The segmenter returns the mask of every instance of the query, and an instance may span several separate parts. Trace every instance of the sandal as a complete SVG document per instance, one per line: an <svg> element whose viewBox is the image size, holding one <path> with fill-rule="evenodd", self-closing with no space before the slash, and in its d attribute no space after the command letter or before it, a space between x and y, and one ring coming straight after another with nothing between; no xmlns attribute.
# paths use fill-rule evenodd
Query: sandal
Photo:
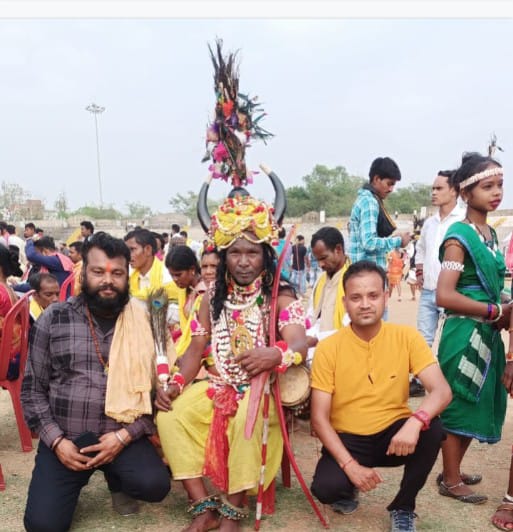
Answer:
<svg viewBox="0 0 513 532"><path fill-rule="evenodd" d="M450 491L460 486L465 486L464 482L460 482L452 486L447 486L442 480L439 487L439 494L445 496L456 499L461 502L473 504L482 504L489 500L487 496L474 493L463 495L458 495Z"/></svg>
<svg viewBox="0 0 513 532"><path fill-rule="evenodd" d="M499 529L505 531L513 531L513 516L509 521L505 521L501 524L495 521L493 517L492 517L491 521L494 526ZM500 511L504 511L513 512L513 503L503 499L502 503L497 507L495 514ZM510 524L509 528L505 525Z"/></svg>
<svg viewBox="0 0 513 532"><path fill-rule="evenodd" d="M466 485L475 485L481 482L482 480L482 475L478 474L474 474L470 475L469 474L461 473L461 481ZM437 483L438 487L443 480L443 475L441 472L436 478L436 485Z"/></svg>

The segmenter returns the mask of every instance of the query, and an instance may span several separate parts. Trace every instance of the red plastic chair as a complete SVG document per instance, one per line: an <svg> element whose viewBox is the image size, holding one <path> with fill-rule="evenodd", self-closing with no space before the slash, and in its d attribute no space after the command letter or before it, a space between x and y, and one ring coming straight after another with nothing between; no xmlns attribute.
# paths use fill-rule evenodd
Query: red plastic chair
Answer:
<svg viewBox="0 0 513 532"><path fill-rule="evenodd" d="M21 387L27 358L28 348L29 314L29 297L34 291L32 290L19 299L8 312L4 319L0 344L0 387L4 388L10 393L19 433L23 452L30 452L32 449L32 440L31 433L24 420L20 397L21 393ZM21 327L19 377L15 380L7 380L7 373L12 350L13 331L15 323L19 323Z"/></svg>
<svg viewBox="0 0 513 532"><path fill-rule="evenodd" d="M70 274L61 285L59 295L59 301L66 301L70 297L74 295L74 289L75 273L71 272ZM69 290L69 295L68 293Z"/></svg>
<svg viewBox="0 0 513 532"><path fill-rule="evenodd" d="M0 467L0 491L6 490L5 489L5 483L2 471L1 464Z"/></svg>

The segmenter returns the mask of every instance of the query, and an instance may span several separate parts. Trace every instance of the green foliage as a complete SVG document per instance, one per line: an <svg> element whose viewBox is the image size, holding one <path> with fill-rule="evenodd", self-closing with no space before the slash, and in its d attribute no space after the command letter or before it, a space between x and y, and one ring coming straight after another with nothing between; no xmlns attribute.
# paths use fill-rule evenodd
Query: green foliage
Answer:
<svg viewBox="0 0 513 532"><path fill-rule="evenodd" d="M102 207L94 206L85 206L81 207L72 213L70 215L82 216L87 219L109 219L114 220L123 218L122 213L117 210L111 205L107 205Z"/></svg>
<svg viewBox="0 0 513 532"><path fill-rule="evenodd" d="M330 169L323 165L317 165L310 174L303 177L303 185L286 188L288 206L286 216L297 217L301 216L308 212L325 210L328 217L337 217L349 215L357 195L358 190L368 180L362 177L349 175L343 166L338 166ZM392 213L412 213L415 209L419 210L423 206L431 205L431 185L415 183L403 188L397 188L388 198L385 202L388 210Z"/></svg>
<svg viewBox="0 0 513 532"><path fill-rule="evenodd" d="M60 219L67 219L69 215L68 210L67 198L64 192L60 192L54 204L54 207L57 212L57 217Z"/></svg>
<svg viewBox="0 0 513 532"><path fill-rule="evenodd" d="M363 178L349 175L344 167L340 166L330 169L323 165L316 165L311 174L303 177L304 186L294 186L287 189L287 200L288 204L287 211L287 216L300 216L310 211L326 210L326 216L340 216L349 214L358 190L364 182Z"/></svg>
<svg viewBox="0 0 513 532"><path fill-rule="evenodd" d="M399 213L411 213L415 210L419 210L423 206L427 206L431 205L431 185L427 185L418 183L414 183L404 188L396 188L394 192L388 196L386 202L387 208L392 214L396 211Z"/></svg>
<svg viewBox="0 0 513 532"><path fill-rule="evenodd" d="M185 195L178 193L173 197L169 201L173 212L185 215L192 220L197 218L196 210L197 206L197 202L199 194L191 191L188 191ZM210 214L223 202L220 200L216 200L208 198L207 204Z"/></svg>
<svg viewBox="0 0 513 532"><path fill-rule="evenodd" d="M144 205L139 202L126 202L125 204L128 212L128 216L131 218L142 219L146 216L152 216L152 211L150 207L146 205Z"/></svg>

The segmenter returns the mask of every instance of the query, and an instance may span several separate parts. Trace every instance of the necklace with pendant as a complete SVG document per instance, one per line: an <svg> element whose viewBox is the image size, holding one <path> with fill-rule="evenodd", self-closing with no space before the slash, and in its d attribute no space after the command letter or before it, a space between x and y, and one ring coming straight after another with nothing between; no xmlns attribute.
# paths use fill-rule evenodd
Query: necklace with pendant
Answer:
<svg viewBox="0 0 513 532"><path fill-rule="evenodd" d="M89 327L95 348L98 359L100 363L103 368L103 373L107 377L109 368L108 364L103 357L100 348L97 336L95 331L94 326L89 308L85 306Z"/></svg>

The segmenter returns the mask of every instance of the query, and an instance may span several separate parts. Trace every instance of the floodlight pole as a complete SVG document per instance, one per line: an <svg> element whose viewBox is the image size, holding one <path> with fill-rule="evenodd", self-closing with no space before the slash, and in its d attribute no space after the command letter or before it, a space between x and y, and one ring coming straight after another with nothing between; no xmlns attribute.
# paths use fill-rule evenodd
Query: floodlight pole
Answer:
<svg viewBox="0 0 513 532"><path fill-rule="evenodd" d="M99 144L98 121L97 116L105 111L105 107L99 106L93 102L92 104L88 105L85 109L90 112L94 115L96 138L97 160L98 182L99 186L100 208L104 207L103 206L103 202L102 185L101 176L100 153Z"/></svg>

